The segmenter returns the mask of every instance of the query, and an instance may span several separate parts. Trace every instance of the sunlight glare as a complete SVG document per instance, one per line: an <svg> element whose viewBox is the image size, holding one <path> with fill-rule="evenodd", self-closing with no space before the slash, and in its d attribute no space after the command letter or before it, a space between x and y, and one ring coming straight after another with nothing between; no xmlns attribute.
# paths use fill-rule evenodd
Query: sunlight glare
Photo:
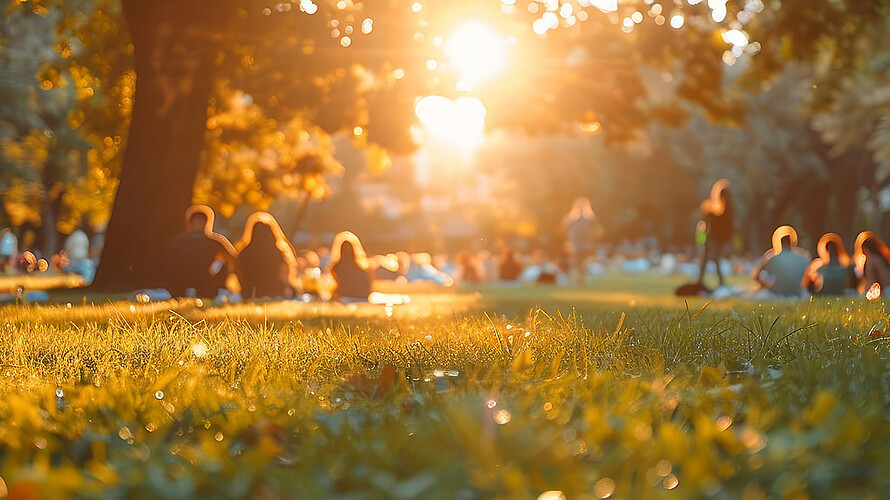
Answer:
<svg viewBox="0 0 890 500"><path fill-rule="evenodd" d="M487 25L477 21L471 21L456 28L448 38L444 48L449 57L450 63L457 73L460 80L457 87L461 90L470 90L490 79L504 69L507 61L507 47L506 40L498 33Z"/></svg>
<svg viewBox="0 0 890 500"><path fill-rule="evenodd" d="M618 10L617 0L590 0L589 4L603 12L614 12Z"/></svg>
<svg viewBox="0 0 890 500"><path fill-rule="evenodd" d="M454 101L441 96L434 95L421 98L415 106L415 112L429 136L444 143L456 146L464 150L471 150L481 144L483 137L486 109L479 99L472 97L461 97Z"/></svg>

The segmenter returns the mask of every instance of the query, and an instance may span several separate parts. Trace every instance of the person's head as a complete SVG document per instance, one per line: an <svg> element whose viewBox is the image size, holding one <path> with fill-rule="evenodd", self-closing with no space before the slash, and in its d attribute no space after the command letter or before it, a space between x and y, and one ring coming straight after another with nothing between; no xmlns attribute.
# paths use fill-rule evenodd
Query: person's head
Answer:
<svg viewBox="0 0 890 500"><path fill-rule="evenodd" d="M292 248L283 233L274 216L266 212L259 211L254 213L247 219L243 233L237 245L237 250L240 251L246 247L256 245L261 248L273 245L290 261L295 263L296 257Z"/></svg>
<svg viewBox="0 0 890 500"><path fill-rule="evenodd" d="M789 250L797 246L798 242L798 236L796 231L792 226L784 225L777 228L773 233L772 242L773 249L776 255L780 254L783 250Z"/></svg>
<svg viewBox="0 0 890 500"><path fill-rule="evenodd" d="M77 263L89 258L89 250L90 248L89 239L84 231L76 228L66 240L64 246L64 250L70 262Z"/></svg>
<svg viewBox="0 0 890 500"><path fill-rule="evenodd" d="M712 186L709 197L701 203L702 212L707 214L711 213L718 216L731 209L730 203L729 182L727 179L719 179Z"/></svg>
<svg viewBox="0 0 890 500"><path fill-rule="evenodd" d="M191 231L203 231L207 225L208 219L206 215L202 213L195 213L191 218L188 223L187 229Z"/></svg>
<svg viewBox="0 0 890 500"><path fill-rule="evenodd" d="M845 267L850 265L850 257L845 248L843 241L839 235L835 233L825 233L819 240L817 244L817 253L822 262L826 264L839 265Z"/></svg>
<svg viewBox="0 0 890 500"><path fill-rule="evenodd" d="M307 267L320 267L320 257L315 251L311 250L307 250L303 252L302 257L306 263Z"/></svg>
<svg viewBox="0 0 890 500"><path fill-rule="evenodd" d="M191 205L186 211L185 215L186 231L205 231L212 230L214 219L214 213L210 207L205 205Z"/></svg>
<svg viewBox="0 0 890 500"><path fill-rule="evenodd" d="M423 252L418 252L411 256L413 262L420 266L420 267L430 265L432 264L432 259L429 253Z"/></svg>
<svg viewBox="0 0 890 500"><path fill-rule="evenodd" d="M589 198L582 196L578 196L573 201L572 207L570 211L570 218L575 219L583 217L589 219L593 217L594 213Z"/></svg>
<svg viewBox="0 0 890 500"><path fill-rule="evenodd" d="M251 241L252 244L264 245L275 242L276 238L272 227L268 224L264 222L257 222L253 227Z"/></svg>
<svg viewBox="0 0 890 500"><path fill-rule="evenodd" d="M366 254L357 236L351 232L347 231L342 231L334 236L331 251L331 263L334 265L340 262L353 262L364 268L368 267Z"/></svg>
<svg viewBox="0 0 890 500"><path fill-rule="evenodd" d="M467 266L472 265L473 257L470 251L464 249L459 252L456 259L459 265L463 266Z"/></svg>
<svg viewBox="0 0 890 500"><path fill-rule="evenodd" d="M340 248L340 261L355 262L356 258L356 254L355 249L351 241L342 241Z"/></svg>
<svg viewBox="0 0 890 500"><path fill-rule="evenodd" d="M372 258L376 268L383 268L389 271L393 272L397 272L399 269L399 263L398 259L395 254L389 254L385 255L377 255Z"/></svg>
<svg viewBox="0 0 890 500"><path fill-rule="evenodd" d="M864 253L869 257L880 254L880 250L876 238L870 238L867 238L863 241L861 246Z"/></svg>
<svg viewBox="0 0 890 500"><path fill-rule="evenodd" d="M853 255L855 266L862 271L864 267L866 260L875 257L879 257L885 260L889 260L890 252L884 244L873 231L866 230L859 233L854 244L854 255Z"/></svg>
<svg viewBox="0 0 890 500"><path fill-rule="evenodd" d="M411 257L409 253L405 251L397 251L396 255L399 265L398 270L400 274L405 274L411 266Z"/></svg>
<svg viewBox="0 0 890 500"><path fill-rule="evenodd" d="M828 254L829 259L829 263L836 264L839 260L839 255L837 245L834 241L830 241L826 243L826 250Z"/></svg>
<svg viewBox="0 0 890 500"><path fill-rule="evenodd" d="M792 245L791 241L791 237L788 235L784 235L786 236L782 236L780 241L782 250L790 250Z"/></svg>

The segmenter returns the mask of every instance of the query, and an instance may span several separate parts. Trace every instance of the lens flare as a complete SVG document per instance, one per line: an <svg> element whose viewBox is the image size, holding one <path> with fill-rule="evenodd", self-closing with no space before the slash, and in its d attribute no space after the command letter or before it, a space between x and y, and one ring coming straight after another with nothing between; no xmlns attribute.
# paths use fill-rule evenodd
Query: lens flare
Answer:
<svg viewBox="0 0 890 500"><path fill-rule="evenodd" d="M449 61L459 76L458 90L471 90L479 85L488 81L503 70L507 63L508 55L506 39L488 25L478 21L470 21L455 28L446 41L444 48L449 57Z"/></svg>

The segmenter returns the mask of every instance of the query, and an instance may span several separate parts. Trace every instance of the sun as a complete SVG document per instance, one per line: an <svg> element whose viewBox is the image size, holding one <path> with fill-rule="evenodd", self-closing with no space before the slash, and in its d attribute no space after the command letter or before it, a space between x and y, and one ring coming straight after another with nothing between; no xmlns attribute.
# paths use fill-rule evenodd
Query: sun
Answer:
<svg viewBox="0 0 890 500"><path fill-rule="evenodd" d="M444 48L449 58L450 63L459 77L458 86L458 91L470 91L489 80L504 70L508 59L508 44L505 38L490 26L480 21L469 21L456 27L447 38Z"/></svg>
<svg viewBox="0 0 890 500"><path fill-rule="evenodd" d="M422 98L416 103L415 112L429 137L441 143L455 147L460 153L468 153L480 144L484 137L484 130L486 110L480 99L472 97L462 97L453 101L444 97L434 95Z"/></svg>

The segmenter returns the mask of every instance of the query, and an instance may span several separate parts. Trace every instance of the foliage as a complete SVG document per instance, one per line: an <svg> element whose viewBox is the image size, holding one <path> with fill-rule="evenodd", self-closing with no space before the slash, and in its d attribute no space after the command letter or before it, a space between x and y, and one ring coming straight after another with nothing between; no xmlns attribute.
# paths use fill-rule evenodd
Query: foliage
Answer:
<svg viewBox="0 0 890 500"><path fill-rule="evenodd" d="M379 317L368 320L319 318L278 323L276 304L233 306L219 311L188 301L141 305L10 307L2 309L0 432L1 473L11 496L204 498L262 496L394 498L441 497L533 497L555 489L570 497L585 495L645 498L749 495L857 497L887 493L885 406L890 390L886 342L868 340L869 328L888 324L883 305L829 299L810 304L740 305L736 311L639 308L627 319L608 314L558 316L533 311L524 317ZM222 321L201 321L215 313Z"/></svg>
<svg viewBox="0 0 890 500"><path fill-rule="evenodd" d="M72 2L51 10L38 5L23 9L17 1L7 5L3 34L4 44L0 54L9 78L4 78L2 92L9 97L1 117L6 136L0 145L3 162L4 190L11 189L11 196L3 198L10 224L19 225L27 221L37 224L47 217L47 223L65 234L86 223L96 229L107 221L120 167L124 132L128 123L135 81L133 70L127 71L128 45L119 27L121 21L115 18L113 2ZM49 197L49 207L57 207L54 213L44 213L43 197ZM121 50L109 51L111 45L120 45Z"/></svg>
<svg viewBox="0 0 890 500"><path fill-rule="evenodd" d="M276 197L285 196L309 200L318 200L329 196L330 192L326 177L341 174L343 167L333 156L334 149L329 135L306 119L298 116L283 124L265 116L261 108L254 103L250 94L220 87L209 111L207 144L204 152L203 165L194 196L195 201L216 207L224 217L231 217L238 206L247 205L260 210L267 210Z"/></svg>

